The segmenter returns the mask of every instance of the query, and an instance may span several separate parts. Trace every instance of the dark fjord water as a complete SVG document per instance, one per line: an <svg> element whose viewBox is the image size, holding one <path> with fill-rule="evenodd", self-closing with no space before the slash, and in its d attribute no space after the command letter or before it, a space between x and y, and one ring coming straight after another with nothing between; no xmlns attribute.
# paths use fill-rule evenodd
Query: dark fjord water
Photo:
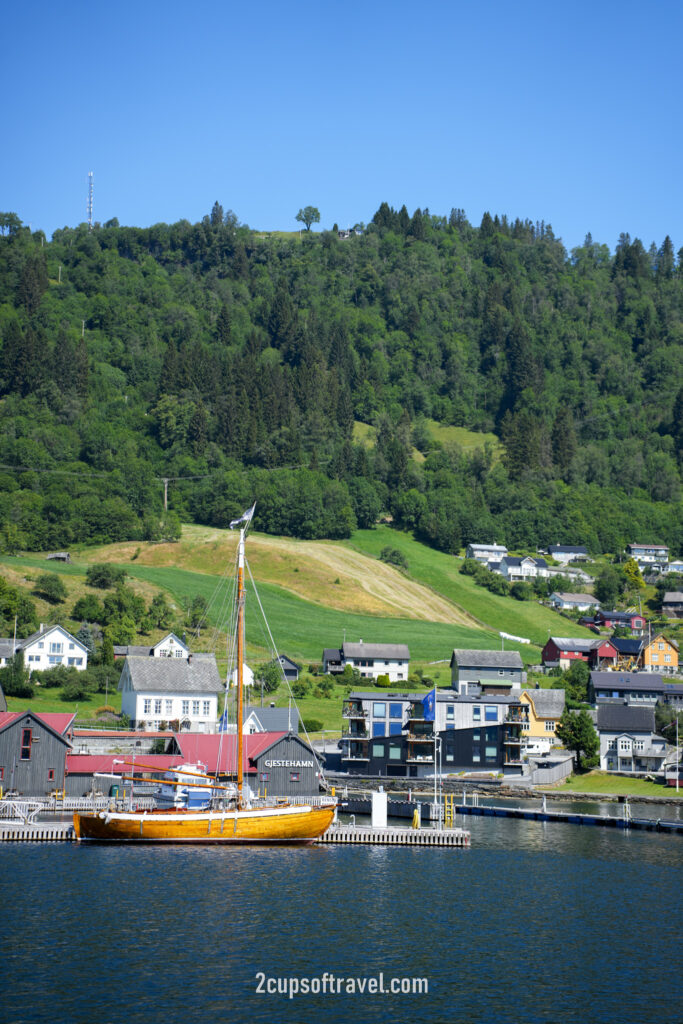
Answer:
<svg viewBox="0 0 683 1024"><path fill-rule="evenodd" d="M466 822L472 833L471 850L350 847L235 849L2 844L0 1019L1 1024L157 1024L282 1022L338 1024L349 1022L461 1022L465 1024L651 1024L682 1019L680 893L683 841L678 837L543 823L473 818ZM428 978L429 994L309 994L294 997L256 992L259 971L269 978L322 979L325 971L344 978Z"/></svg>

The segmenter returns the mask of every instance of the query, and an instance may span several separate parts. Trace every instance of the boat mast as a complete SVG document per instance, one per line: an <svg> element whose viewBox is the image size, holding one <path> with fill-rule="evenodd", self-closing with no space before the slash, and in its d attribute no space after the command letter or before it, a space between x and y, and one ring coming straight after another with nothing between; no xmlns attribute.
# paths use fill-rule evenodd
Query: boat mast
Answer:
<svg viewBox="0 0 683 1024"><path fill-rule="evenodd" d="M244 651L244 578L245 544L245 528L241 527L238 551L237 609L237 698L236 721L237 753L237 806L241 809L243 801L242 795L243 791L243 673Z"/></svg>

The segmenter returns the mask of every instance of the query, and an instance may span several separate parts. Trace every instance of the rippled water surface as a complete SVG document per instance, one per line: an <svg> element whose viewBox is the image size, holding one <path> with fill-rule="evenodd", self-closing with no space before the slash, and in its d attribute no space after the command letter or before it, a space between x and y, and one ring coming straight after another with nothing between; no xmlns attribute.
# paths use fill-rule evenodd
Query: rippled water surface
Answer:
<svg viewBox="0 0 683 1024"><path fill-rule="evenodd" d="M316 848L109 847L66 845L2 845L0 1017L1 1024L50 1021L78 1024L191 1024L195 1021L256 1022L430 1022L640 1024L681 1019L680 896L683 839L674 836L474 817L466 822L472 834L471 850L327 846ZM427 978L428 995L352 994L282 996L256 993L258 972L269 978L322 979L325 971L339 978Z"/></svg>

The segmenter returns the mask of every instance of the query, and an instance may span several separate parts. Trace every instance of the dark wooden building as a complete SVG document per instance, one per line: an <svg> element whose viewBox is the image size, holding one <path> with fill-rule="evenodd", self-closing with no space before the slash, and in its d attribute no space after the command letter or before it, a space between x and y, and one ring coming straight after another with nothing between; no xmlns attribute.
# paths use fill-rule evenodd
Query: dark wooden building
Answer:
<svg viewBox="0 0 683 1024"><path fill-rule="evenodd" d="M71 749L70 732L75 714L38 714L31 711L0 713L0 785L5 793L14 792L26 797L45 796L64 787L66 752Z"/></svg>

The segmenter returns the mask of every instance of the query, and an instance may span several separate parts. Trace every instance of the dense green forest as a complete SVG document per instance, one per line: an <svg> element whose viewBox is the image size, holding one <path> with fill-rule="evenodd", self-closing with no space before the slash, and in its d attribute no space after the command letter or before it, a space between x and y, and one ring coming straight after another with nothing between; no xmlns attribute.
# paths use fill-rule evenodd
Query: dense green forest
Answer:
<svg viewBox="0 0 683 1024"><path fill-rule="evenodd" d="M486 215L476 228L459 209L444 217L381 206L368 226L342 240L336 230L281 237L255 233L217 203L201 223L158 224L143 230L109 223L56 231L51 241L22 225L14 214L0 214L0 549L57 549L78 543L177 536L181 520L224 526L256 499L258 529L309 538L340 538L386 514L430 544L451 552L469 542L495 539L518 551L555 542L585 543L593 553L620 551L628 541L664 541L678 554L683 546L683 255L668 238L649 248L623 234L614 253L589 237L569 254L548 226ZM482 446L467 450L435 441L429 420L482 433ZM357 423L373 425L374 444L361 437ZM484 433L498 435L504 448L483 444ZM164 478L168 481L169 512L163 512Z"/></svg>

